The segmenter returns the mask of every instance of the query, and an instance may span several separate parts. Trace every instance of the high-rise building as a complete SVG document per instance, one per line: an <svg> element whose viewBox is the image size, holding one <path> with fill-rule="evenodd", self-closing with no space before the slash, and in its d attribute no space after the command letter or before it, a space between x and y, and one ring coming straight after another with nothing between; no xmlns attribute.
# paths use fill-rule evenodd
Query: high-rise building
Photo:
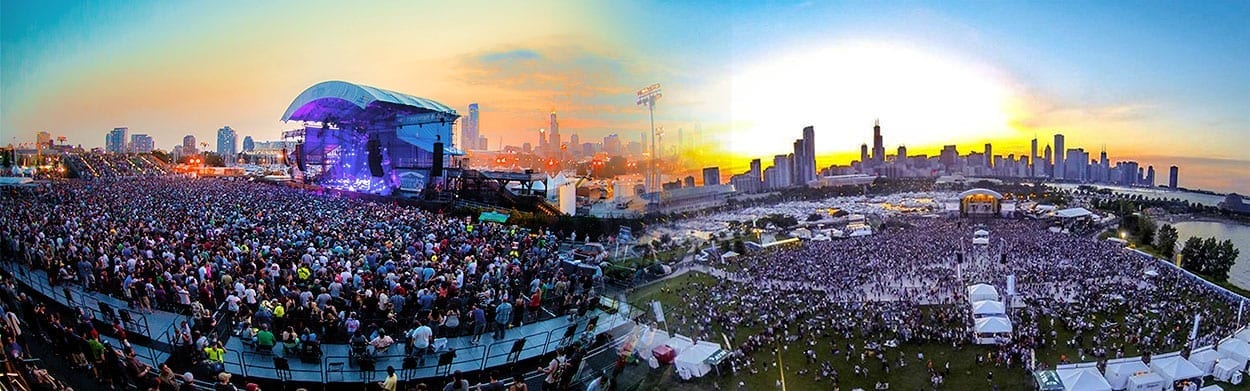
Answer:
<svg viewBox="0 0 1250 391"><path fill-rule="evenodd" d="M992 150L992 146L990 143L986 143L984 147L985 163L985 167L993 168L994 164ZM905 150L900 147L900 156Z"/></svg>
<svg viewBox="0 0 1250 391"><path fill-rule="evenodd" d="M617 134L611 134L603 138L603 148L604 152L611 156L618 156L622 155L622 147L621 142Z"/></svg>
<svg viewBox="0 0 1250 391"><path fill-rule="evenodd" d="M1031 150L1029 160L1031 172L1030 176L1040 176L1041 174L1040 167L1037 163L1038 155L1038 140L1035 136L1031 141Z"/></svg>
<svg viewBox="0 0 1250 391"><path fill-rule="evenodd" d="M1088 153L1081 148L1067 149L1063 165L1063 179L1077 181L1085 181L1088 179L1086 175L1088 170L1088 161L1089 163Z"/></svg>
<svg viewBox="0 0 1250 391"><path fill-rule="evenodd" d="M804 166L801 168L802 176L802 183L805 184L816 180L816 163L814 143L814 126L808 126L803 129L803 137L805 148L804 158L802 160Z"/></svg>
<svg viewBox="0 0 1250 391"><path fill-rule="evenodd" d="M1152 164L1147 167L1144 185L1150 187L1155 187L1155 171Z"/></svg>
<svg viewBox="0 0 1250 391"><path fill-rule="evenodd" d="M719 167L707 167L702 169L703 183L704 186L716 185L720 185L720 174Z"/></svg>
<svg viewBox="0 0 1250 391"><path fill-rule="evenodd" d="M806 183L806 179L802 172L806 165L804 157L806 150L804 139L796 139L793 143L793 150L789 173L790 175L790 183L797 185Z"/></svg>
<svg viewBox="0 0 1250 391"><path fill-rule="evenodd" d="M468 107L468 115L463 118L461 125L461 143L464 150L476 150L485 149L480 139L479 126L479 105L476 103L471 103Z"/></svg>
<svg viewBox="0 0 1250 391"><path fill-rule="evenodd" d="M750 162L749 167L748 175L757 182L762 181L761 160L759 159L754 159Z"/></svg>
<svg viewBox="0 0 1250 391"><path fill-rule="evenodd" d="M884 155L883 138L881 134L881 128L879 124L879 119L874 121L873 134L873 141L872 158L874 165L878 166L884 162Z"/></svg>
<svg viewBox="0 0 1250 391"><path fill-rule="evenodd" d="M767 188L774 189L790 187L793 183L791 179L793 178L792 169L792 155L774 155L773 167L770 168L774 174L772 182Z"/></svg>
<svg viewBox="0 0 1250 391"><path fill-rule="evenodd" d="M131 137L128 149L130 153L150 153L154 148L154 143L152 138L145 134L133 134Z"/></svg>
<svg viewBox="0 0 1250 391"><path fill-rule="evenodd" d="M186 135L183 139L182 145L183 149L183 153L186 155L193 155L198 153L197 142L195 135Z"/></svg>
<svg viewBox="0 0 1250 391"><path fill-rule="evenodd" d="M692 176L688 176L683 179L683 184L685 188L690 188L695 187L695 178Z"/></svg>
<svg viewBox="0 0 1250 391"><path fill-rule="evenodd" d="M1055 134L1053 144L1055 153L1054 157L1053 168L1054 173L1053 177L1056 179L1065 179L1065 176L1067 169L1064 163L1065 159L1064 155L1065 151L1064 138L1063 134Z"/></svg>
<svg viewBox="0 0 1250 391"><path fill-rule="evenodd" d="M548 144L552 151L557 154L560 152L561 144L561 139L557 115L554 109L553 109L550 115L550 123L548 140Z"/></svg>
<svg viewBox="0 0 1250 391"><path fill-rule="evenodd" d="M867 144L861 144L860 153L860 164L867 168L870 164L869 159L869 152Z"/></svg>
<svg viewBox="0 0 1250 391"><path fill-rule="evenodd" d="M1173 189L1177 189L1178 185L1178 166L1173 165L1169 169L1169 188Z"/></svg>
<svg viewBox="0 0 1250 391"><path fill-rule="evenodd" d="M39 131L36 136L36 142L39 148L46 148L52 145L52 138L50 133L46 131Z"/></svg>
<svg viewBox="0 0 1250 391"><path fill-rule="evenodd" d="M242 146L242 152L251 152L255 150L255 142L251 136L247 136L243 139Z"/></svg>
<svg viewBox="0 0 1250 391"><path fill-rule="evenodd" d="M238 152L238 139L236 131L229 126L226 126L218 130L217 137L217 152L222 158L224 163L228 166L232 166L237 159L236 156Z"/></svg>
<svg viewBox="0 0 1250 391"><path fill-rule="evenodd" d="M575 133L570 136L569 143L569 145L573 147L577 147L581 145L579 137L576 133ZM570 148L571 151L576 151L576 148Z"/></svg>
<svg viewBox="0 0 1250 391"><path fill-rule="evenodd" d="M1043 171L1044 175L1053 176L1052 157L1052 150L1050 145L1047 145L1044 150L1043 165Z"/></svg>
<svg viewBox="0 0 1250 391"><path fill-rule="evenodd" d="M547 134L545 129L538 129L539 137L537 146L537 150L539 154L547 153L548 145L548 139Z"/></svg>
<svg viewBox="0 0 1250 391"><path fill-rule="evenodd" d="M949 171L955 168L959 156L956 145L945 145L940 153L940 161L946 168Z"/></svg>
<svg viewBox="0 0 1250 391"><path fill-rule="evenodd" d="M106 140L105 151L109 153L126 153L128 149L127 147L128 135L128 127L117 127L108 133Z"/></svg>

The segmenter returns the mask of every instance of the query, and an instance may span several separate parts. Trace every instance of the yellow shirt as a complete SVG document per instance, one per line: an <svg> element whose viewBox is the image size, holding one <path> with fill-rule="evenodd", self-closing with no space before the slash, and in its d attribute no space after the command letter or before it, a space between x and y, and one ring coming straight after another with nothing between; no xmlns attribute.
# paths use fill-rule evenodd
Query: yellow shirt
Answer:
<svg viewBox="0 0 1250 391"><path fill-rule="evenodd" d="M382 385L382 389L389 391L395 391L397 388L397 376L394 374L390 374L384 381Z"/></svg>
<svg viewBox="0 0 1250 391"><path fill-rule="evenodd" d="M204 348L204 350L209 360L215 362L224 363L224 356L225 350L223 349L211 347Z"/></svg>

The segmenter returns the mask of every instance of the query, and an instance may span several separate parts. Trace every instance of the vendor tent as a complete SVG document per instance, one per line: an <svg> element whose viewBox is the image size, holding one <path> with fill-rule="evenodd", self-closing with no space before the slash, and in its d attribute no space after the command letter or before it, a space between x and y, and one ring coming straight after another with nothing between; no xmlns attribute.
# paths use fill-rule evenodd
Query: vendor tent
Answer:
<svg viewBox="0 0 1250 391"><path fill-rule="evenodd" d="M1232 338L1222 340L1217 346L1217 350L1221 358L1226 358L1237 361L1240 365L1240 368L1244 368L1250 359L1250 344L1240 339Z"/></svg>
<svg viewBox="0 0 1250 391"><path fill-rule="evenodd" d="M1220 358L1217 362L1213 371L1212 375L1215 379L1236 385L1241 383L1243 377L1241 370L1243 368L1242 364L1234 360L1226 358Z"/></svg>
<svg viewBox="0 0 1250 391"><path fill-rule="evenodd" d="M1206 349L1190 354L1189 361L1202 371L1204 374L1209 375L1212 373L1215 363L1220 357L1219 353L1212 349Z"/></svg>
<svg viewBox="0 0 1250 391"><path fill-rule="evenodd" d="M1126 388L1129 378L1136 373L1149 371L1149 368L1141 361L1137 359L1133 359L1107 364L1104 377L1114 390L1122 390Z"/></svg>
<svg viewBox="0 0 1250 391"><path fill-rule="evenodd" d="M678 375L684 380L688 380L694 377L701 377L707 374L713 367L705 361L723 349L718 344L706 341L700 341L680 352L677 357L674 364Z"/></svg>
<svg viewBox="0 0 1250 391"><path fill-rule="evenodd" d="M981 301L973 303L973 313L975 317L988 316L1001 316L1005 314L1005 307L1001 302L989 300Z"/></svg>
<svg viewBox="0 0 1250 391"><path fill-rule="evenodd" d="M1059 210L1054 212L1055 216L1063 219L1067 219L1092 216L1094 214L1090 211L1082 207L1078 207L1076 208L1071 208Z"/></svg>
<svg viewBox="0 0 1250 391"><path fill-rule="evenodd" d="M1098 371L1096 368L1090 367L1058 370L1057 372L1062 380L1065 391L1112 391L1111 387Z"/></svg>
<svg viewBox="0 0 1250 391"><path fill-rule="evenodd" d="M1000 317L986 317L975 320L975 330L977 334L990 334L1011 333L1013 329L1012 325L1008 319Z"/></svg>
<svg viewBox="0 0 1250 391"><path fill-rule="evenodd" d="M998 301L1000 297L997 291L993 286L985 284L976 284L968 287L969 302L975 302L987 300Z"/></svg>
<svg viewBox="0 0 1250 391"><path fill-rule="evenodd" d="M1250 328L1243 328L1234 334L1234 338L1236 338L1245 341L1250 342Z"/></svg>
<svg viewBox="0 0 1250 391"><path fill-rule="evenodd" d="M1209 385L1207 386L1203 387L1198 391L1223 391L1223 388L1218 385Z"/></svg>
<svg viewBox="0 0 1250 391"><path fill-rule="evenodd" d="M1204 373L1187 360L1178 355L1153 359L1149 367L1156 373L1160 375L1167 383L1171 384L1181 380L1192 379L1200 382Z"/></svg>
<svg viewBox="0 0 1250 391"><path fill-rule="evenodd" d="M641 332L635 350L648 364L652 368L659 368L659 361L650 352L656 347L664 345L671 339L669 335L662 330L654 329L649 329Z"/></svg>
<svg viewBox="0 0 1250 391"><path fill-rule="evenodd" d="M1166 381L1160 376L1153 372L1145 372L1131 376L1126 383L1126 389L1133 391L1164 391L1167 386Z"/></svg>

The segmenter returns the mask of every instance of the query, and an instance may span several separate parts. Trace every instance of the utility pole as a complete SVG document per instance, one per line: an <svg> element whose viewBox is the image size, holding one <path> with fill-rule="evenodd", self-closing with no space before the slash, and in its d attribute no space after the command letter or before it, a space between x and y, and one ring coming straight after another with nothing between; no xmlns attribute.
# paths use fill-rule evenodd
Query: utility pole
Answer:
<svg viewBox="0 0 1250 391"><path fill-rule="evenodd" d="M658 186L658 180L659 176L657 170L656 132L654 122L654 112L655 102L659 100L662 96L660 85L659 83L655 83L638 91L636 103L639 106L646 106L649 111L651 138L650 159L649 166L645 182L645 186L648 192L655 191Z"/></svg>

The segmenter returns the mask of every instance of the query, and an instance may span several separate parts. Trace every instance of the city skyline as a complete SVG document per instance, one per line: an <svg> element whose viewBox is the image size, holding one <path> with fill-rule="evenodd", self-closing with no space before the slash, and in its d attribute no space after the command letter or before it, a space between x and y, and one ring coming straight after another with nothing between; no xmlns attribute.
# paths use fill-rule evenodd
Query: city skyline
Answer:
<svg viewBox="0 0 1250 391"><path fill-rule="evenodd" d="M85 146L103 145L100 135L120 126L152 137L156 148L169 150L186 134L213 141L222 125L259 140L279 140L281 131L299 126L277 121L282 110L305 86L332 78L385 87L444 102L467 116L469 103L481 103L480 134L512 146L533 141L538 129L549 127L551 109L559 110L562 132L592 141L614 133L631 136L647 129L646 113L632 105L634 90L657 81L665 84L665 103L656 107L656 125L671 129L702 129L711 159L765 158L790 149L789 139L768 136L813 124L822 141L813 146L818 168L855 161L865 124L878 117L887 124L886 152L905 145L910 154L934 154L949 143L966 152L989 142L1002 154L1025 151L1034 135L1066 134L1068 143L1095 153L1104 144L1118 156L1162 169L1176 164L1184 169L1183 186L1246 192L1250 174L1244 151L1250 148L1250 77L1238 70L1250 68L1250 28L1239 22L1249 7L1238 3L1201 3L1175 14L1162 2L1139 6L1017 5L811 5L609 4L546 3L536 6L472 4L454 9L457 17L403 24L405 17L440 7L403 4L369 10L322 2L305 7L143 3L35 4L4 3L2 138L31 142L40 130ZM375 22L369 33L331 24L316 34L299 33L305 21L336 15ZM482 32L443 33L436 42L407 38L438 33L467 22ZM248 26L249 39L216 36L213 31ZM152 36L146 31L168 31L169 37Z"/></svg>

